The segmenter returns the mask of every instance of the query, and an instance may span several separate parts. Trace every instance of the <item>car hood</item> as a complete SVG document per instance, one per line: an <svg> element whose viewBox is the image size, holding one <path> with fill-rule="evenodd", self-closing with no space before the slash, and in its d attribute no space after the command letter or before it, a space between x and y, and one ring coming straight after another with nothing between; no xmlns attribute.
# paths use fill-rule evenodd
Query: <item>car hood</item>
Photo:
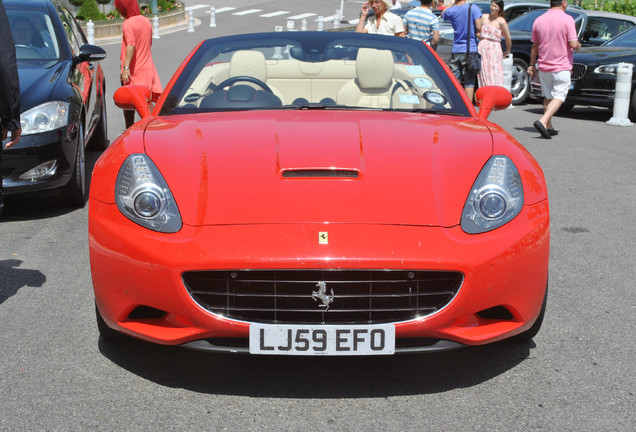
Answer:
<svg viewBox="0 0 636 432"><path fill-rule="evenodd" d="M492 154L492 137L488 128L476 119L450 116L360 111L263 111L234 113L211 113L157 118L147 126L144 137L145 151L158 167L174 195L185 224L196 225L223 224L310 223L364 223L451 226L459 224L462 208L478 173ZM339 170L333 178L323 176L335 169Z"/></svg>
<svg viewBox="0 0 636 432"><path fill-rule="evenodd" d="M574 63L591 64L608 64L622 62L636 62L636 48L622 47L599 46L597 47L590 47L582 48L574 53Z"/></svg>
<svg viewBox="0 0 636 432"><path fill-rule="evenodd" d="M20 83L20 105L22 112L49 100L57 82L63 74L65 62L58 62L34 63L22 61L18 63L18 71Z"/></svg>

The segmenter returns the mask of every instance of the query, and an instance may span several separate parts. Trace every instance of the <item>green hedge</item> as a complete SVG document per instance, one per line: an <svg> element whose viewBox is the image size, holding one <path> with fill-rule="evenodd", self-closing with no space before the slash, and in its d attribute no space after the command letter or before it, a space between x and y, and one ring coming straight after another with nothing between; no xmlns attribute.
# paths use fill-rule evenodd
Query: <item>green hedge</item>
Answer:
<svg viewBox="0 0 636 432"><path fill-rule="evenodd" d="M601 6L603 11L619 13L627 15L636 16L636 1L632 0L598 0L596 1L588 1L584 2L583 7L586 9L601 10Z"/></svg>
<svg viewBox="0 0 636 432"><path fill-rule="evenodd" d="M76 14L76 19L81 20L90 21L88 20L96 21L105 20L107 19L106 15L101 12L100 11L96 2L96 0L84 0L79 8L78 12Z"/></svg>

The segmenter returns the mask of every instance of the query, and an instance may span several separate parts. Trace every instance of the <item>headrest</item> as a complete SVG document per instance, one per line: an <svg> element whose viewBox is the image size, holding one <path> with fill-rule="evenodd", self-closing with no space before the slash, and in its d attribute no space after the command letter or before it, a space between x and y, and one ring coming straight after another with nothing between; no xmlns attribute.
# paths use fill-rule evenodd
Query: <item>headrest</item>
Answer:
<svg viewBox="0 0 636 432"><path fill-rule="evenodd" d="M256 78L264 82L267 82L267 68L265 58L262 52L258 51L237 51L232 56L230 61L229 72L229 77L242 76L248 76Z"/></svg>
<svg viewBox="0 0 636 432"><path fill-rule="evenodd" d="M370 89L385 89L391 86L394 69L394 62L392 52L388 50L380 50L368 48L359 48L356 63L356 72L358 84L361 88Z"/></svg>

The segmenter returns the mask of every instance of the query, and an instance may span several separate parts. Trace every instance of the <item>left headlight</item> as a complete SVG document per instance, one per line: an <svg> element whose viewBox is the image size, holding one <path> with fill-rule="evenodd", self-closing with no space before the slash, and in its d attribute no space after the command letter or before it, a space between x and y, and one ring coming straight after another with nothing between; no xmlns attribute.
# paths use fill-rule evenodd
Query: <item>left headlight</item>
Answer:
<svg viewBox="0 0 636 432"><path fill-rule="evenodd" d="M522 209L524 200L523 187L519 173L512 161L507 156L492 156L481 171L472 188L463 210L461 222L461 227L466 233L473 234L486 232L497 228L507 223L516 217Z"/></svg>
<svg viewBox="0 0 636 432"><path fill-rule="evenodd" d="M179 211L173 196L167 184L155 164L144 154L132 154L123 163L118 174L115 187L115 198L118 208L127 218L140 225L152 230L165 233L175 233L181 229L182 223Z"/></svg>
<svg viewBox="0 0 636 432"><path fill-rule="evenodd" d="M50 101L30 109L20 114L22 131L22 136L32 134L52 131L68 125L69 103L60 101Z"/></svg>

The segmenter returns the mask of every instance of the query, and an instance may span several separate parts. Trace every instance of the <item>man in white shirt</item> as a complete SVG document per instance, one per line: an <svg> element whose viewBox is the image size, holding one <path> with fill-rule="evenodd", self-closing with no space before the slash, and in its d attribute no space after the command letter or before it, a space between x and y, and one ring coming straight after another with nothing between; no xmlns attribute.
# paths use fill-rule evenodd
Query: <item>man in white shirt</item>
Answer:
<svg viewBox="0 0 636 432"><path fill-rule="evenodd" d="M392 0L370 0L362 4L360 19L356 28L356 32L363 33L378 34L405 37L405 31L402 19L388 10L392 5ZM369 7L371 7L375 15L367 20L369 11Z"/></svg>

